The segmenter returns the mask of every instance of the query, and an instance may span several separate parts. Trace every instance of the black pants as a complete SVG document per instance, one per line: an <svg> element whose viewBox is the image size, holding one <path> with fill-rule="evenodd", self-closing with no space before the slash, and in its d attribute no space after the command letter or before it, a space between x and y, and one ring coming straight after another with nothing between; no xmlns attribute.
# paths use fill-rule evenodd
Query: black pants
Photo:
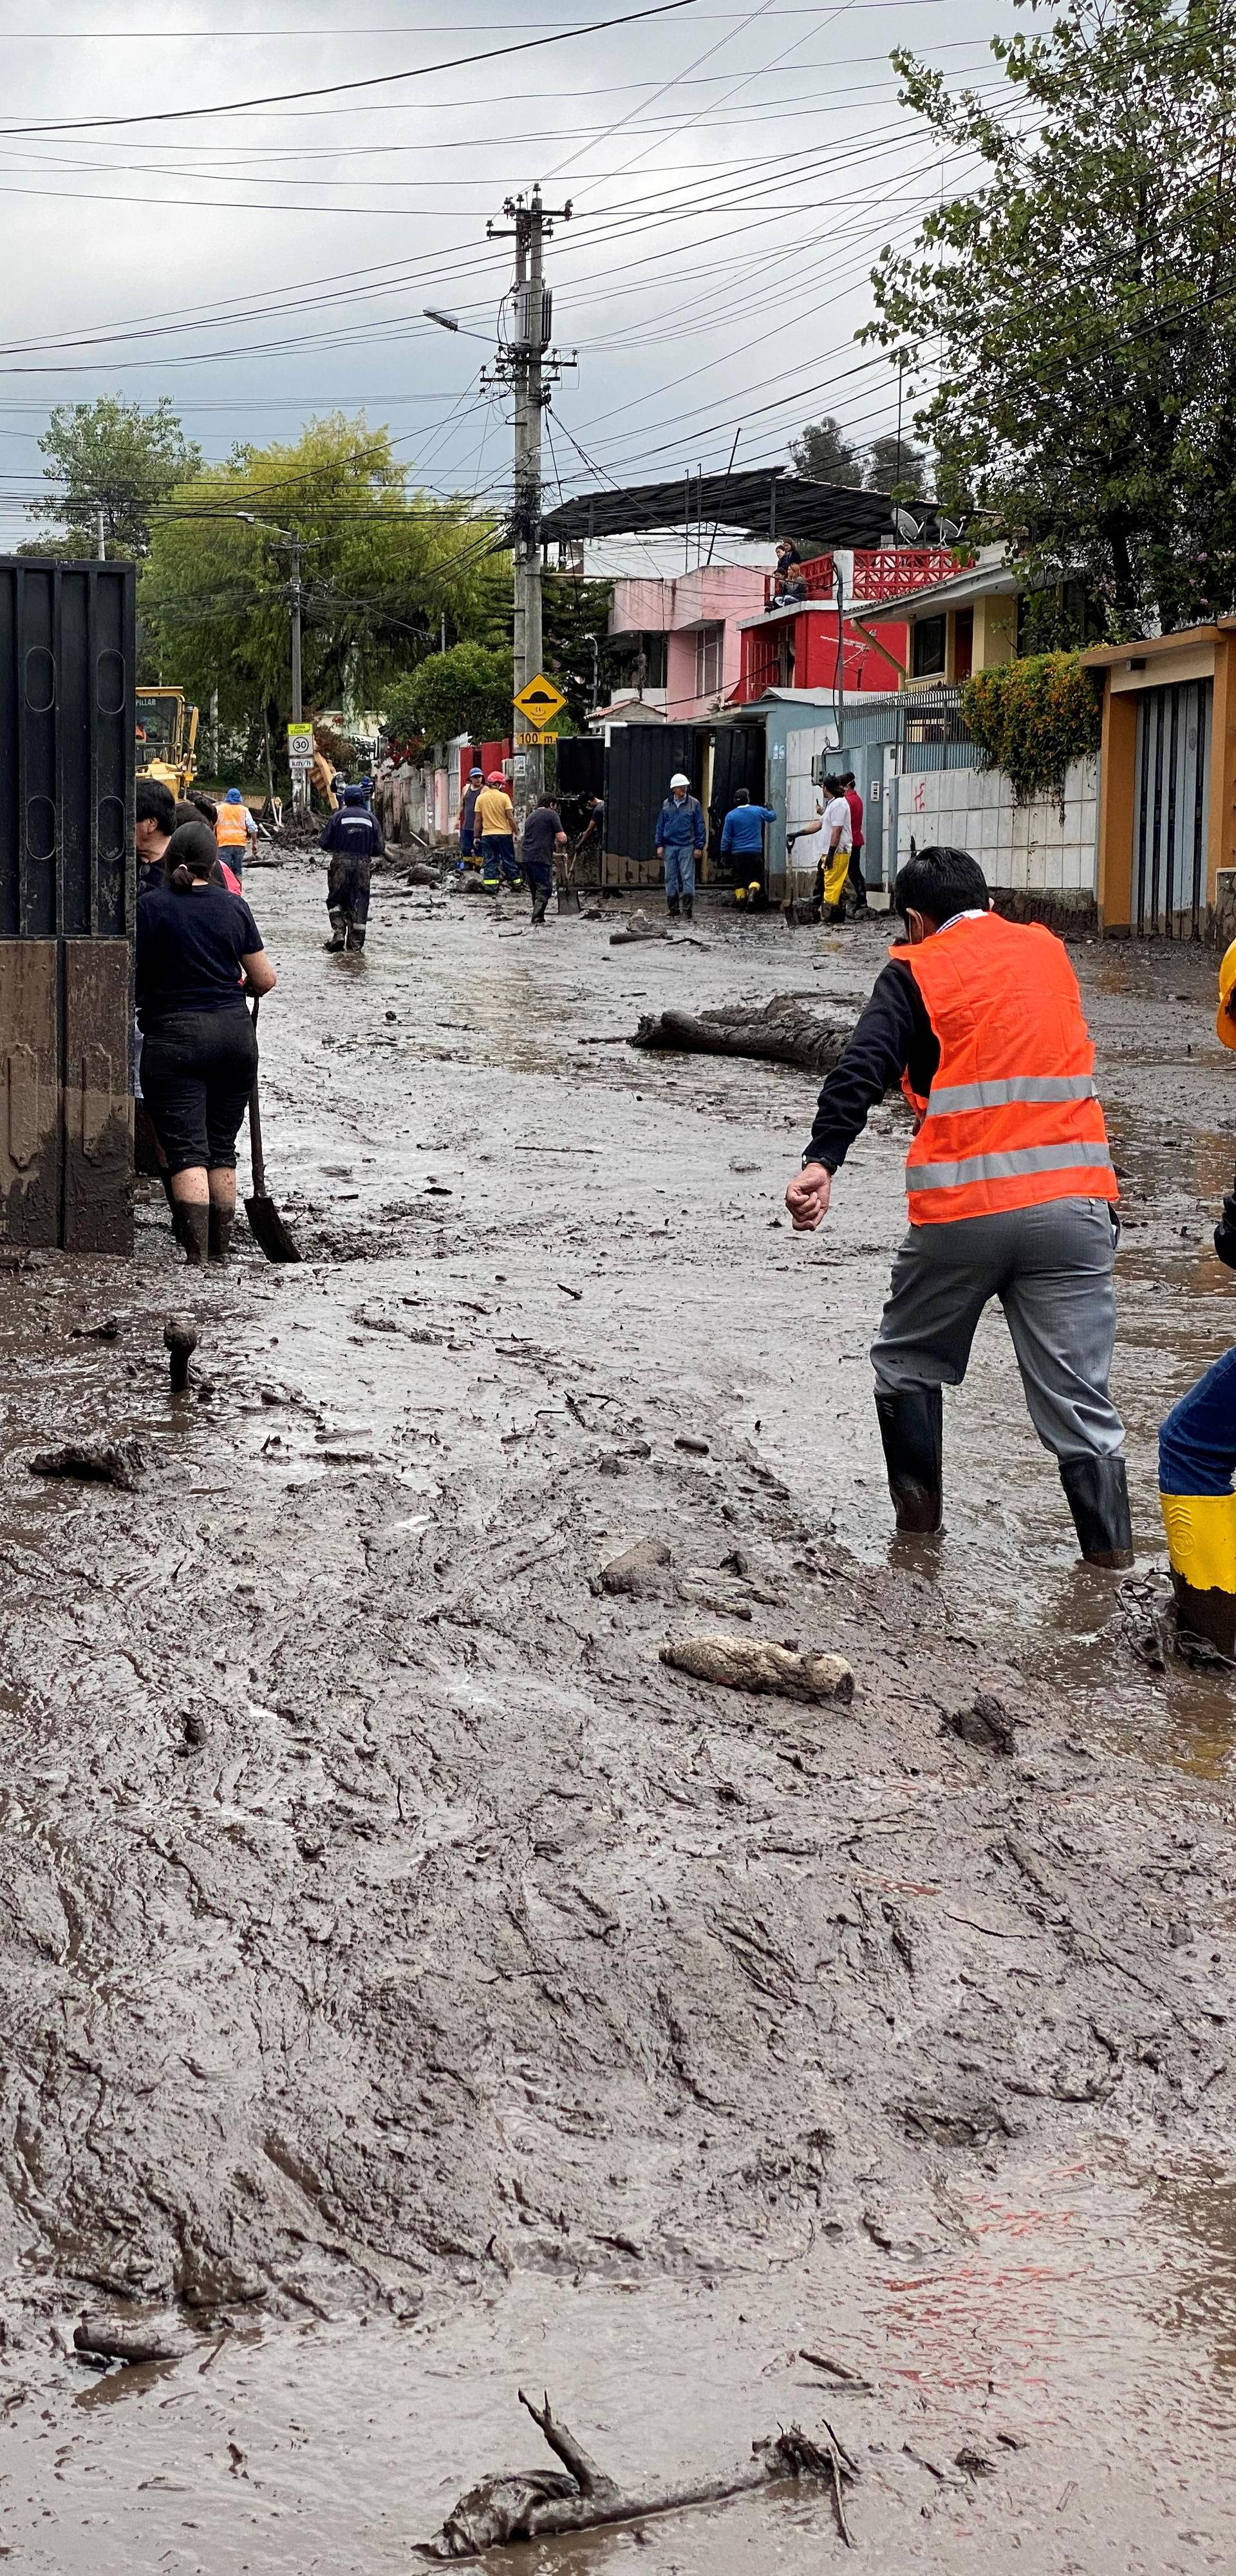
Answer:
<svg viewBox="0 0 1236 2576"><path fill-rule="evenodd" d="M236 1140L257 1072L258 1049L250 1018L242 1000L214 1012L176 1014L153 1024L144 1031L142 1058L143 1096L172 1175L192 1167L235 1168Z"/></svg>
<svg viewBox="0 0 1236 2576"><path fill-rule="evenodd" d="M867 909L867 888L861 865L862 843L852 849L846 889L853 894L858 910Z"/></svg>
<svg viewBox="0 0 1236 2576"><path fill-rule="evenodd" d="M328 871L328 911L342 911L350 923L359 928L367 924L370 901L371 857L338 851L331 856Z"/></svg>

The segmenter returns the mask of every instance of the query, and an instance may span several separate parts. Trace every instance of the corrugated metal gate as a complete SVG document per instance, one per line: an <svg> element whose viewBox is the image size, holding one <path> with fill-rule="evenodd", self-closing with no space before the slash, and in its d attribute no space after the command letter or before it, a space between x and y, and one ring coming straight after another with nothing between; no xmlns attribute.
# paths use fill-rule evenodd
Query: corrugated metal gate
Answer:
<svg viewBox="0 0 1236 2576"><path fill-rule="evenodd" d="M712 735L712 765L707 813L708 839L706 878L711 882L733 883L734 871L732 860L720 858L720 843L725 818L735 804L737 789L745 786L753 803L764 803L766 741L763 724L719 725Z"/></svg>
<svg viewBox="0 0 1236 2576"><path fill-rule="evenodd" d="M131 939L134 896L135 632L133 567L122 564L63 565L0 558L0 1240L81 1251L127 1252L132 1248Z"/></svg>
<svg viewBox="0 0 1236 2576"><path fill-rule="evenodd" d="M602 874L603 886L651 889L662 883L663 870L656 857L656 821L672 775L681 770L691 781L693 794L700 795L707 736L701 729L689 725L630 724L613 728L607 754L606 841Z"/></svg>
<svg viewBox="0 0 1236 2576"><path fill-rule="evenodd" d="M1207 852L1212 684L1207 678L1138 692L1135 779L1133 906L1137 935L1200 938L1207 899Z"/></svg>

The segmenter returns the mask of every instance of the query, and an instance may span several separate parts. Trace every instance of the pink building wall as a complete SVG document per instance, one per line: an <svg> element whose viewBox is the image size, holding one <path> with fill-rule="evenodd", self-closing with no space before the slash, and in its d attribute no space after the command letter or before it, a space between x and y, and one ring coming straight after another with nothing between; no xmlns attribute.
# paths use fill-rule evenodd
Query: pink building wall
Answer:
<svg viewBox="0 0 1236 2576"><path fill-rule="evenodd" d="M634 578L617 581L609 625L611 635L664 632L667 641L665 713L669 721L684 721L709 714L715 703L723 703L739 682L742 653L740 620L760 614L764 603L764 574L759 568L733 565L699 567L669 579ZM706 628L720 628L720 662L714 683L698 688L697 637Z"/></svg>

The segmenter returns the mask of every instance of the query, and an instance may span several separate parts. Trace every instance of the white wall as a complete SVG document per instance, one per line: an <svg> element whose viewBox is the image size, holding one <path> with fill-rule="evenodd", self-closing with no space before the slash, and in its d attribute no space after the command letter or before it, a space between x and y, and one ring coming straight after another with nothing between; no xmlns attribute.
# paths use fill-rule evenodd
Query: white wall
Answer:
<svg viewBox="0 0 1236 2576"><path fill-rule="evenodd" d="M899 786L898 865L909 859L911 836L919 848L936 841L968 850L979 862L992 886L1048 894L1095 895L1097 884L1098 761L1093 756L1072 765L1066 775L1064 804L1015 805L1008 781L998 772L980 772L970 768L902 773Z"/></svg>

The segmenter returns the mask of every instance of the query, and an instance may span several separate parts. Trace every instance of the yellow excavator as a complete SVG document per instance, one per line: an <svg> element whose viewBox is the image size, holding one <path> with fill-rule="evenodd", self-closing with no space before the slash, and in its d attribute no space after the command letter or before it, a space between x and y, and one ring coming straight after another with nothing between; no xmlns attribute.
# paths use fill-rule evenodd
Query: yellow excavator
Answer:
<svg viewBox="0 0 1236 2576"><path fill-rule="evenodd" d="M154 779L166 784L178 798L184 796L196 773L195 752L199 720L199 708L187 704L183 689L161 686L136 691L136 777Z"/></svg>

